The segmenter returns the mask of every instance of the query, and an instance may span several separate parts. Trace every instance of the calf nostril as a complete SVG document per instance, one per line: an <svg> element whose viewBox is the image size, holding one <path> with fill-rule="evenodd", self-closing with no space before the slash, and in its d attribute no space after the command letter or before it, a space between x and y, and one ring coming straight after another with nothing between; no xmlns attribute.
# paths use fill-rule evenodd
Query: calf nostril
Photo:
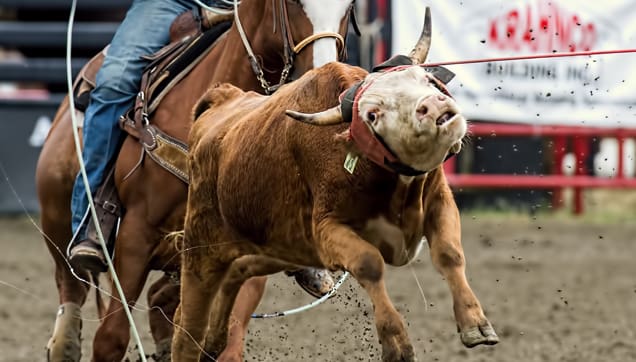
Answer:
<svg viewBox="0 0 636 362"><path fill-rule="evenodd" d="M428 112L428 107L424 105L422 105L417 109L417 113L421 115L426 115Z"/></svg>
<svg viewBox="0 0 636 362"><path fill-rule="evenodd" d="M437 97L439 101L444 101L446 100L446 96L442 95L438 95Z"/></svg>

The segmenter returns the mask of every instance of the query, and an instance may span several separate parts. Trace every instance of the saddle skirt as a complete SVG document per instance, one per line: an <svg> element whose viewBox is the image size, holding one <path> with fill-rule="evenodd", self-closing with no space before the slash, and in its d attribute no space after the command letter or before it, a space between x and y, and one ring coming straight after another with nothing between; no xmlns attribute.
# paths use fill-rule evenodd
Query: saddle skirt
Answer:
<svg viewBox="0 0 636 362"><path fill-rule="evenodd" d="M177 84L201 61L214 46L216 42L231 26L232 15L220 15L201 9L200 14L196 11L188 11L179 16L170 26L171 42L156 53L143 57L150 62L143 72L139 93L132 108L119 118L120 127L130 135L138 139L146 152L154 161L187 184L188 178L186 164L188 148L184 140L179 140L163 132L152 124L152 115L162 100L170 91ZM103 50L86 63L76 78L73 87L73 95L77 112L81 119L88 105L91 91L95 88L97 73L101 66L108 51L108 45Z"/></svg>

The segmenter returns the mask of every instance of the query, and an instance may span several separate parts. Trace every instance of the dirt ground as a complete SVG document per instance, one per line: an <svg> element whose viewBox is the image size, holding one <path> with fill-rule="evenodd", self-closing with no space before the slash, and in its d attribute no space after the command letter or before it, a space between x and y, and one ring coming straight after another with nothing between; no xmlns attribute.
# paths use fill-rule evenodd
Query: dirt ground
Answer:
<svg viewBox="0 0 636 362"><path fill-rule="evenodd" d="M463 214L463 238L470 282L502 340L497 346L466 349L460 343L453 319L451 301L446 283L431 265L426 248L410 266L388 269L387 284L393 301L408 323L409 334L420 361L635 361L636 355L636 223L626 220L610 223L545 215L535 218L528 216L502 217L489 215L475 216L469 212ZM35 227L27 218L0 219L0 361L40 361L45 359L45 346L52 330L58 301L53 278L53 264ZM335 298L310 311L289 317L253 321L247 342L245 359L249 361L377 361L380 353L368 298L353 280L348 280ZM259 311L270 312L295 307L311 301L288 277L278 275L270 279L265 301ZM84 358L89 361L91 336L97 324L94 305L91 299L84 309ZM144 338L144 348L148 354L155 350L149 339L142 304L135 313Z"/></svg>

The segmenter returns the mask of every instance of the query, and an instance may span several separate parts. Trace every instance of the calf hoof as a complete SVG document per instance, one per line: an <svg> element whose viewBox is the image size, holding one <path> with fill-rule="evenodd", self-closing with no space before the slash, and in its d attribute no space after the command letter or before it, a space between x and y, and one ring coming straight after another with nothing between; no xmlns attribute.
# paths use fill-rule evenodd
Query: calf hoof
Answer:
<svg viewBox="0 0 636 362"><path fill-rule="evenodd" d="M412 362L416 361L415 354L412 345L408 345L403 347L400 349L395 349L389 350L383 347L382 360L384 362Z"/></svg>
<svg viewBox="0 0 636 362"><path fill-rule="evenodd" d="M466 347L471 348L480 344L493 345L497 344L499 342L499 338L491 324L486 319L485 323L479 326L473 327L460 332L460 337L462 342Z"/></svg>

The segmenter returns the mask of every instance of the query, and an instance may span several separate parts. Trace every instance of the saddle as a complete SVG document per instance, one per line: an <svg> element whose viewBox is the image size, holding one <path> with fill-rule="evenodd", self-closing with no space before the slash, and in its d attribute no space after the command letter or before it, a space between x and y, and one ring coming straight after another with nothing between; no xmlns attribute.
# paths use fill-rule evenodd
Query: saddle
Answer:
<svg viewBox="0 0 636 362"><path fill-rule="evenodd" d="M187 143L166 134L152 124L151 117L165 95L195 67L215 45L217 39L230 28L233 15L220 15L201 8L183 13L170 25L170 43L156 53L143 57L150 62L143 72L140 90L132 108L120 117L119 124L123 130L140 141L146 155L187 184L188 176L186 167L187 155ZM123 211L115 188L114 177L114 162L112 162L107 176L95 196L95 205L105 238L111 247L114 241L115 226ZM109 49L107 45L103 50L86 63L76 78L73 87L73 95L77 112L81 120L88 106L91 92L95 87L97 74ZM89 238L96 237L96 229L91 219L87 230Z"/></svg>

